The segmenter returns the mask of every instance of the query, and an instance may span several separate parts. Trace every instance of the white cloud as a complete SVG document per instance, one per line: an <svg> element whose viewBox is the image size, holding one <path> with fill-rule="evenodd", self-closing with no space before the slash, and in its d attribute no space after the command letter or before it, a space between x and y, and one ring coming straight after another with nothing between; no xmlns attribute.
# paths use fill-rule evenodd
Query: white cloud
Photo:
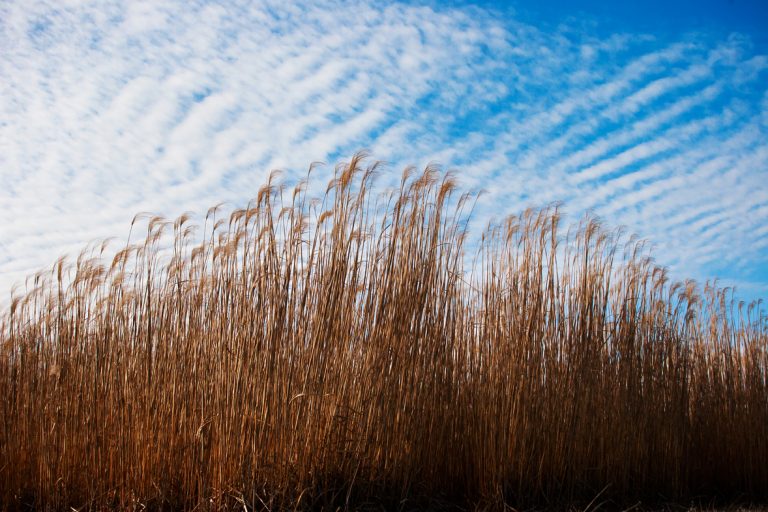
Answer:
<svg viewBox="0 0 768 512"><path fill-rule="evenodd" d="M379 180L383 187L398 181L403 165L437 161L458 170L463 186L489 191L479 204L477 222L561 198L573 214L589 208L659 243L659 261L672 263L682 276L706 277L729 261L749 274L766 261L764 225L768 219L766 144L768 94L765 90L766 56L755 54L742 36L716 42L694 36L664 43L635 33L601 39L564 27L550 33L479 8L431 8L399 4L319 2L307 7L272 0L242 4L165 1L95 2L7 2L0 6L0 261L0 294L28 274L95 238L126 235L131 218L140 210L174 216L189 210L201 213L220 200L243 205L253 196L272 168L287 168L289 179L303 173L311 161L333 162L365 147L392 164Z"/></svg>

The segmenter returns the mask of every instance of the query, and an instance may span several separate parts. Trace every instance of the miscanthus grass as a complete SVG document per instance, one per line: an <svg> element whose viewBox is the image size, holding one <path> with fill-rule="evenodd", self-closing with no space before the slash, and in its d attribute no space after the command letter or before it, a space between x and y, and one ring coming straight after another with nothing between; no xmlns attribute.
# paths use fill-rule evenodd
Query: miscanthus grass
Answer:
<svg viewBox="0 0 768 512"><path fill-rule="evenodd" d="M640 242L607 230L591 217L564 231L557 205L525 212L488 227L470 255L463 249L475 197L457 194L453 178L434 169L404 172L400 188L385 196L370 191L375 168L359 156L339 166L324 198L310 199L303 181L292 191L271 179L248 206L225 216L213 207L195 236L188 215L171 222L155 217L113 257L104 261L98 247L29 278L26 293L14 295L0 323L0 507L8 509L328 509L379 506L394 509L448 505L495 508L604 503L625 504L717 499L765 500L768 490L768 324L759 307L736 304L729 290L670 282L666 270L655 265Z"/></svg>

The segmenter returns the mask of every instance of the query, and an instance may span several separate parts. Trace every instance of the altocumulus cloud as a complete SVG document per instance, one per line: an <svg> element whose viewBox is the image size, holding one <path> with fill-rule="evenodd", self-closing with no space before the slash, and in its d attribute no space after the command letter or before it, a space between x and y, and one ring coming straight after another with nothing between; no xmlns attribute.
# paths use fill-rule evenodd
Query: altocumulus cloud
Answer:
<svg viewBox="0 0 768 512"><path fill-rule="evenodd" d="M0 13L0 292L67 252L75 254L88 241L113 235L124 236L135 212L152 211L172 217L188 210L199 213L221 200L244 206L274 167L286 170L288 179L303 174L312 160L336 161L363 147L391 163L379 180L383 187L396 181L403 165L438 162L457 169L462 187L486 190L478 205L475 223L559 199L574 216L588 209L657 243L656 259L670 266L677 277L723 277L726 284L738 283L745 297L765 294L768 274L768 58L755 50L748 37L735 34L725 39L691 33L669 41L637 33L600 37L577 25L544 29L518 20L514 15L475 7L442 8L378 2L317 2L300 7L287 2L192 2L155 0L110 3L101 1L3 2Z"/></svg>

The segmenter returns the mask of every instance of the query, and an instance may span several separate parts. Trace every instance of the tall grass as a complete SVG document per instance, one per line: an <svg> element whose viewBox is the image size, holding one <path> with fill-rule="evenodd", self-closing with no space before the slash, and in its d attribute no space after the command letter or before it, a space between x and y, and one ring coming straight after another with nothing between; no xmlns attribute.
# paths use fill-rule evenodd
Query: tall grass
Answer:
<svg viewBox="0 0 768 512"><path fill-rule="evenodd" d="M128 243L112 260L103 261L97 248L30 278L24 296L15 296L0 323L0 505L4 508L240 508L254 509L355 507L375 503L394 508L442 504L497 507L591 501L682 500L719 497L765 500L768 487L768 323L759 308L736 305L729 291L709 286L700 291L693 282L670 283L665 269L655 266L640 242L606 230L592 217L563 233L558 206L522 212L486 229L473 260L463 249L474 198L456 193L453 178L434 169L404 172L401 187L385 197L370 191L375 168L359 155L339 167L322 200L308 198L305 181L291 192L271 179L248 206L224 216L214 207L196 236L186 215L172 222L152 217L142 240Z"/></svg>

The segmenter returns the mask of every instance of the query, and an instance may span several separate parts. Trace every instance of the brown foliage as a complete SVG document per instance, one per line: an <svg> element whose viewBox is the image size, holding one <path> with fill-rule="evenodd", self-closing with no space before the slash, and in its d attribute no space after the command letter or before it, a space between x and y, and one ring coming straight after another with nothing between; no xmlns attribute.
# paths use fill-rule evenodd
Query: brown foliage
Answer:
<svg viewBox="0 0 768 512"><path fill-rule="evenodd" d="M223 218L218 207L209 210L201 243L194 243L188 214L171 223L151 216L144 241L120 249L108 267L91 250L71 265L61 258L50 272L33 276L27 294L15 297L0 324L0 504L5 508L254 508L259 509L361 506L374 501L398 508L421 502L500 506L588 500L689 499L702 494L764 498L768 484L768 328L759 308L735 306L729 291L707 286L700 295L694 282L669 283L666 271L654 265L638 241L625 241L590 217L563 236L558 206L524 212L486 230L471 269L465 269L463 248L471 196L454 197L454 179L431 168L414 177L409 169L391 196L372 196L370 184L374 170L358 156L338 169L322 202L309 201L303 181L290 196L272 178L249 206Z"/></svg>

